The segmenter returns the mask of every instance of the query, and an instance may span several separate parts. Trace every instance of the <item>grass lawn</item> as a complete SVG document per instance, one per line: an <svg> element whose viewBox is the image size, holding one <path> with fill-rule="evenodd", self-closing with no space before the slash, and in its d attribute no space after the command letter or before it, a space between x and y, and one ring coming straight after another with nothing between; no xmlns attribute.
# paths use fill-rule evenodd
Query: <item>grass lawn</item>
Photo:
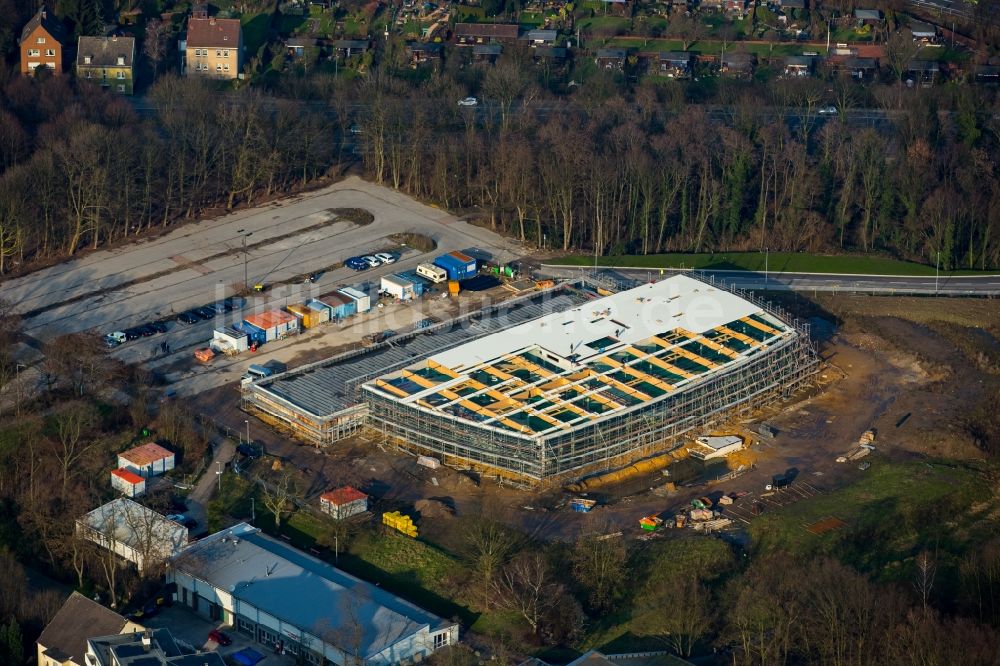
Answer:
<svg viewBox="0 0 1000 666"><path fill-rule="evenodd" d="M767 257L767 268L771 273L796 272L835 274L859 274L913 276L935 276L935 267L921 264L879 257L843 255L815 255L803 253L784 253L772 252ZM686 268L727 270L765 271L765 254L757 252L742 253L637 255L598 257L598 266L609 266L647 268ZM576 255L551 260L547 263L577 266L593 266L594 256ZM996 275L999 271L980 271L959 270L955 271L941 271L940 275Z"/></svg>
<svg viewBox="0 0 1000 666"><path fill-rule="evenodd" d="M544 21L544 17L542 13L538 12L520 12L518 19L519 24L523 26L529 26L533 28L541 25Z"/></svg>
<svg viewBox="0 0 1000 666"><path fill-rule="evenodd" d="M627 30L631 25L631 21L627 18L611 16L595 16L595 17L581 20L576 23L581 31L589 31L600 30L609 32L617 30Z"/></svg>
<svg viewBox="0 0 1000 666"><path fill-rule="evenodd" d="M241 22L242 26L245 51L248 57L255 55L266 39L270 20L270 14L265 13L254 15L248 15L241 17Z"/></svg>
<svg viewBox="0 0 1000 666"><path fill-rule="evenodd" d="M875 456L870 468L849 485L829 493L815 496L765 514L750 524L749 531L757 552L788 552L796 555L811 556L823 553L834 555L861 570L889 579L901 562L929 543L957 556L996 528L987 520L967 510L969 506L992 497L982 471L952 463L920 462L893 463ZM805 527L828 517L837 517L847 526L819 535L808 532ZM980 509L983 514L989 513L991 503Z"/></svg>

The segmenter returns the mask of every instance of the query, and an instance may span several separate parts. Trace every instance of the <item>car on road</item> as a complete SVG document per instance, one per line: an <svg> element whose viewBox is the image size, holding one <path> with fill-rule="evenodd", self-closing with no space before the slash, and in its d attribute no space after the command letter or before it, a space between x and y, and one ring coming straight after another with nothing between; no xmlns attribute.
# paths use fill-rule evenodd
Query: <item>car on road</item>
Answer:
<svg viewBox="0 0 1000 666"><path fill-rule="evenodd" d="M392 253L386 252L380 252L382 253L377 253L373 256L378 259L385 264L391 264L397 262L397 256Z"/></svg>
<svg viewBox="0 0 1000 666"><path fill-rule="evenodd" d="M158 333L164 333L168 332L168 327L165 321L157 321L156 322L152 322L148 325L152 328Z"/></svg>
<svg viewBox="0 0 1000 666"><path fill-rule="evenodd" d="M177 320L185 324L194 324L200 321L200 317L191 311L186 311L181 313L177 316Z"/></svg>
<svg viewBox="0 0 1000 666"><path fill-rule="evenodd" d="M212 629L208 635L208 640L216 643L221 646L228 646L232 643L232 639L218 629Z"/></svg>
<svg viewBox="0 0 1000 666"><path fill-rule="evenodd" d="M360 257L352 257L345 260L344 265L356 271L362 271L367 269L370 267L369 264Z"/></svg>
<svg viewBox="0 0 1000 666"><path fill-rule="evenodd" d="M126 342L127 340L125 333L120 331L109 333L105 336L105 342L108 347L115 347Z"/></svg>
<svg viewBox="0 0 1000 666"><path fill-rule="evenodd" d="M316 283L324 275L325 271L318 271L313 273L308 276L308 281L311 283Z"/></svg>
<svg viewBox="0 0 1000 666"><path fill-rule="evenodd" d="M834 115L838 113L837 106L826 106L819 109L818 113L822 115Z"/></svg>
<svg viewBox="0 0 1000 666"><path fill-rule="evenodd" d="M479 100L475 97L467 97L458 101L458 106L468 107L472 107L477 106Z"/></svg>
<svg viewBox="0 0 1000 666"><path fill-rule="evenodd" d="M199 317L204 320L208 320L212 319L216 316L216 312L214 308L209 306L204 306L199 308L194 309L192 312Z"/></svg>
<svg viewBox="0 0 1000 666"><path fill-rule="evenodd" d="M371 268L379 267L382 263L382 261L373 255L366 255L361 258Z"/></svg>
<svg viewBox="0 0 1000 666"><path fill-rule="evenodd" d="M363 133L363 130L356 124L352 124L349 129L350 134L358 135Z"/></svg>

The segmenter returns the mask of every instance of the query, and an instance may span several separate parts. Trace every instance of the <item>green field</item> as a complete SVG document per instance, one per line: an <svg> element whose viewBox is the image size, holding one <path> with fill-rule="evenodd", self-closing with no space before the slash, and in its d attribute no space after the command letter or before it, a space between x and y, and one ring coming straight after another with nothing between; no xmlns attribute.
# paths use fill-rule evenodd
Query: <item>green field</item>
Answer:
<svg viewBox="0 0 1000 666"><path fill-rule="evenodd" d="M766 257L767 269L770 273L794 272L834 274L912 276L935 276L935 266L878 257L846 255L817 255L813 254L772 252ZM597 257L597 265L604 266L645 268L663 268L737 270L765 272L765 254L760 252L728 253L636 255ZM575 266L594 266L594 256L574 255L550 260L546 263ZM997 275L1000 271L942 270L939 275Z"/></svg>

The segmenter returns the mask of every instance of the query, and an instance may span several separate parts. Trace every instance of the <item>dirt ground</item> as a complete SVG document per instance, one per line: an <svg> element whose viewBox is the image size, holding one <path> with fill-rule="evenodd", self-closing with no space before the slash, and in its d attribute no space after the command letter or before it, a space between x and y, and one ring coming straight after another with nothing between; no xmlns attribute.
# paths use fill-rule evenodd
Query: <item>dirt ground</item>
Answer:
<svg viewBox="0 0 1000 666"><path fill-rule="evenodd" d="M283 457L307 477L309 497L345 483L360 486L389 507L410 507L420 499L435 498L454 508L457 516L496 513L521 527L550 538L572 539L582 531L620 531L629 536L639 536L638 519L647 514L665 512L709 491L760 493L774 474L789 472L822 492L864 474L855 463L836 463L836 457L848 451L867 428L877 429L875 459L923 456L983 458L968 430L969 411L1000 389L1000 309L991 301L972 299L901 299L826 295L813 301L795 297L793 313L809 317L832 333L817 344L823 363L813 385L785 404L755 415L754 422L766 421L778 430L776 438L757 441L741 458L755 463L753 470L722 484L697 483L667 497L650 491L668 480L658 472L620 486L600 489L601 504L589 514L571 513L566 505L570 496L557 487L528 491L502 486L469 473L443 468L431 470L418 466L414 458L386 447L379 433L369 432L321 451L282 436L250 416L251 438L263 442L268 453ZM238 391L232 386L201 395L195 404L235 432L244 430L246 415L238 409ZM433 540L448 542L450 516L437 516L421 525L422 533ZM303 363L331 353L326 348L301 355Z"/></svg>

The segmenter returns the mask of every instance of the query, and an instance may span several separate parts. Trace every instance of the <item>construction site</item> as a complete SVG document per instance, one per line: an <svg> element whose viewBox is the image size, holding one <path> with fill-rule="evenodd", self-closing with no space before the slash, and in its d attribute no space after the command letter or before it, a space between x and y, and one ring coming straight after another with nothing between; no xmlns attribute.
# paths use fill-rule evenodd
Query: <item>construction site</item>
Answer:
<svg viewBox="0 0 1000 666"><path fill-rule="evenodd" d="M783 312L723 285L678 275L649 285L609 280L606 275L586 275L450 321L414 331L249 385L243 389L242 407L310 444L329 445L366 427L377 430L386 444L441 460L444 464L528 486L580 476L672 449L696 430L786 397L818 368L818 361L805 326Z"/></svg>

